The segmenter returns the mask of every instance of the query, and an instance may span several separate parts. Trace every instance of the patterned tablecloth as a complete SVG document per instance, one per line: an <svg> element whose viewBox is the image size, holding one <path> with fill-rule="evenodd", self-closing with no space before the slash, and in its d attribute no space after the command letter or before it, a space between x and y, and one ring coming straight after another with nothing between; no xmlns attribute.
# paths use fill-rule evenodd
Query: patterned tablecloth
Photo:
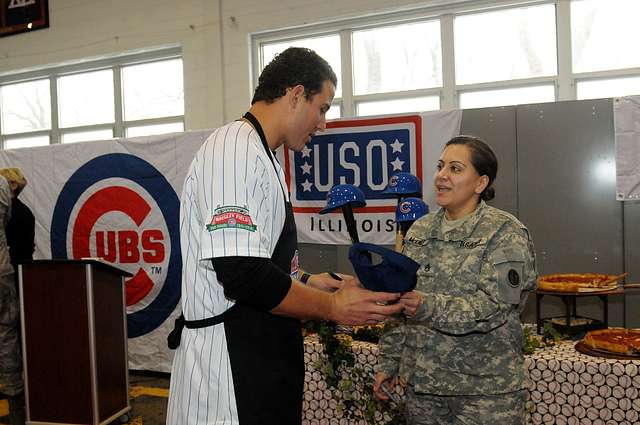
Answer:
<svg viewBox="0 0 640 425"><path fill-rule="evenodd" d="M558 424L640 424L640 398L638 397L640 389L640 360L618 360L595 357L579 353L574 348L575 342L567 341L556 346L541 350L525 358L525 363L529 376L528 394L530 415L530 423L537 424L553 423Z"/></svg>
<svg viewBox="0 0 640 425"><path fill-rule="evenodd" d="M573 341L565 341L555 346L539 350L525 357L525 366L529 376L527 400L527 424L609 425L613 424L640 425L640 360L617 360L594 357L576 352ZM303 425L367 425L365 421L346 420L337 408L339 403L334 397L316 366L322 355L322 347L317 338L312 336L305 339L305 362L306 366L303 408ZM377 344L354 341L353 349L357 362L369 372L377 362ZM381 414L376 413L376 423L386 423ZM398 386L395 390L399 396L403 397L403 389Z"/></svg>

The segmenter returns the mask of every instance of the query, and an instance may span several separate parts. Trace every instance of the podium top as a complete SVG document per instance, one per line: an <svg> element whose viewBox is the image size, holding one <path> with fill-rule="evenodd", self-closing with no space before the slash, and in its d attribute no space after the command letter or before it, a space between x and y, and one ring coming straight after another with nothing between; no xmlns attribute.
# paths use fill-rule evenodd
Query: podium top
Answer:
<svg viewBox="0 0 640 425"><path fill-rule="evenodd" d="M53 259L31 260L22 261L17 264L20 265L44 265L61 264L76 265L87 264L106 269L119 274L125 277L132 277L133 274L110 263L99 258L84 258L82 259Z"/></svg>

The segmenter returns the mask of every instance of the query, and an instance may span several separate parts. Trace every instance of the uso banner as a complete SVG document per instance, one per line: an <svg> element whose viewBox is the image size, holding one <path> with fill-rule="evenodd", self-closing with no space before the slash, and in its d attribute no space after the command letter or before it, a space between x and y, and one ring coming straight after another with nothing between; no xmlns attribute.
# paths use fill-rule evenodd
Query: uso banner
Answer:
<svg viewBox="0 0 640 425"><path fill-rule="evenodd" d="M166 338L179 308L182 261L180 251L179 222L179 199L185 174L196 151L211 132L203 131L149 137L49 146L0 152L0 167L20 167L29 182L20 197L33 212L36 220L36 249L34 259L57 258L78 259L88 257L99 257L133 274L126 282L126 292L129 362L130 369L171 371L172 352L166 347Z"/></svg>
<svg viewBox="0 0 640 425"><path fill-rule="evenodd" d="M415 114L332 121L327 124L327 130L313 137L301 152L284 151L279 152L291 193L298 232L298 241L304 243L339 244L350 244L346 226L340 210L324 215L318 215L319 210L325 206L327 192L336 184L353 184L362 190L366 197L367 207L354 210L360 241L381 244L393 244L395 240L395 208L398 200L383 193L391 176L397 172L409 172L422 180L423 198L433 212L436 208L432 186L432 178L442 147L452 137L459 134L462 111L454 110Z"/></svg>

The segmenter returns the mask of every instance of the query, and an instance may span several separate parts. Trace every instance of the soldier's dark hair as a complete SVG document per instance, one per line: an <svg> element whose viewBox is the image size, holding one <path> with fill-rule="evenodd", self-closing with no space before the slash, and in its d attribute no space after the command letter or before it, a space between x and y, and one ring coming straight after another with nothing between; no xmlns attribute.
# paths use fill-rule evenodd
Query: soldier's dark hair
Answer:
<svg viewBox="0 0 640 425"><path fill-rule="evenodd" d="M279 54L265 67L260 76L251 104L261 101L271 103L285 95L287 89L299 85L305 86L305 98L308 100L321 91L325 81L330 81L337 87L337 78L329 63L312 50L306 48L290 47Z"/></svg>
<svg viewBox="0 0 640 425"><path fill-rule="evenodd" d="M498 167L497 159L494 153L487 143L477 137L464 135L460 135L453 138L446 143L445 147L452 145L463 145L469 148L471 152L471 162L474 167L480 176L485 175L489 178L489 182L487 186L480 195L480 199L487 201L492 200L495 196L495 190L492 185L497 175Z"/></svg>

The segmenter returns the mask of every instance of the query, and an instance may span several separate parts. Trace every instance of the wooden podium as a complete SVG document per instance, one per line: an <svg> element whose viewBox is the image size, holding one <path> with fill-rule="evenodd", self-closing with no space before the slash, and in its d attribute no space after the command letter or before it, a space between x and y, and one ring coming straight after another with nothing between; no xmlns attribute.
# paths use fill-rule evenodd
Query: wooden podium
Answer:
<svg viewBox="0 0 640 425"><path fill-rule="evenodd" d="M115 420L129 412L126 312L125 308L124 277L130 274L103 262L92 260L35 260L18 265L20 291L22 338L27 424L33 425L56 424L105 424Z"/></svg>

